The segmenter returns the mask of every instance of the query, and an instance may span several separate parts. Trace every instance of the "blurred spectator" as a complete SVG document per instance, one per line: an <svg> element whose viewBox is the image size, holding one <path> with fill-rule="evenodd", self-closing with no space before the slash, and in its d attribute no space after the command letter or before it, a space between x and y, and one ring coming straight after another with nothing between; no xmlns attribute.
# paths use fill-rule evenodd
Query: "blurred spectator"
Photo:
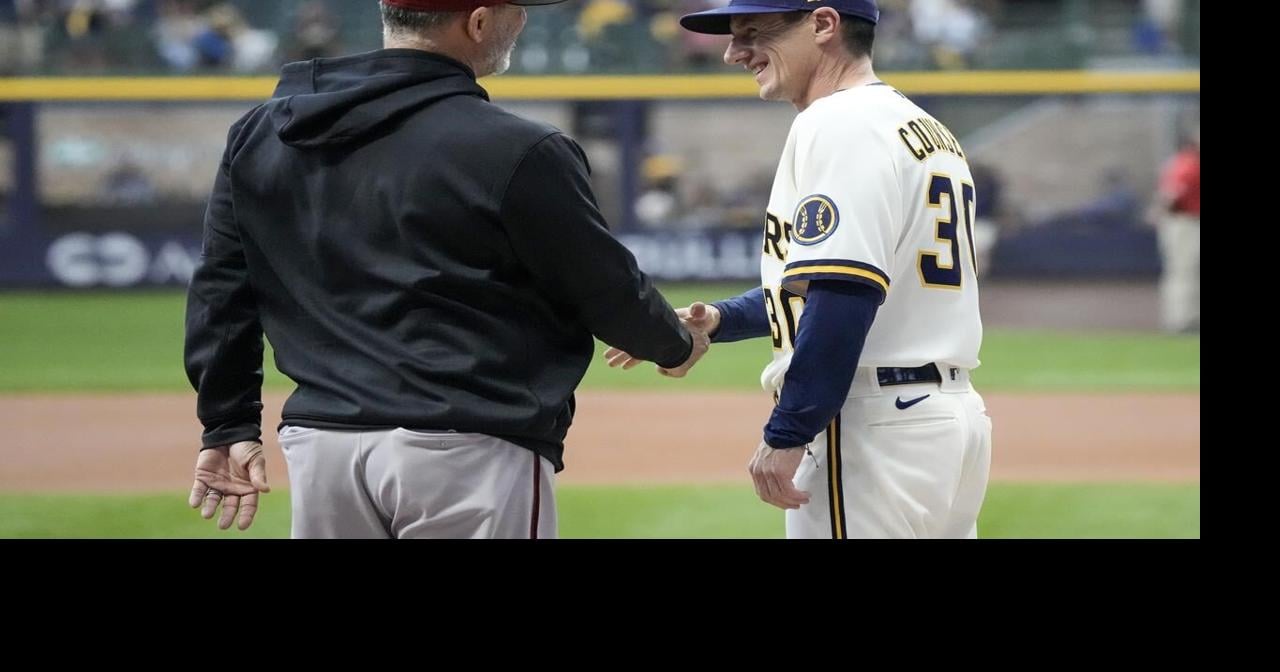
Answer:
<svg viewBox="0 0 1280 672"><path fill-rule="evenodd" d="M1176 36L1182 20L1183 0L1142 0L1143 13L1134 28L1134 47L1141 53L1157 54L1162 53L1171 45L1176 43Z"/></svg>
<svg viewBox="0 0 1280 672"><path fill-rule="evenodd" d="M669 38L670 24L665 30L660 9L652 4L652 0L589 0L578 15L577 32L589 55L590 69L602 72L634 72L666 68L671 60L669 50L660 42L665 32Z"/></svg>
<svg viewBox="0 0 1280 672"><path fill-rule="evenodd" d="M747 179L733 187L719 199L722 205L719 226L726 228L747 229L759 229L762 225L764 212L768 202L774 175L774 167L764 167L754 173Z"/></svg>
<svg viewBox="0 0 1280 672"><path fill-rule="evenodd" d="M695 178L690 181L685 202L686 206L679 219L678 230L693 231L723 227L725 220L725 214L720 195L712 184L704 178Z"/></svg>
<svg viewBox="0 0 1280 672"><path fill-rule="evenodd" d="M679 158L669 155L654 155L643 161L642 172L645 182L645 189L635 202L634 208L636 219L643 228L650 229L676 228L677 216L680 206L677 185L681 169Z"/></svg>
<svg viewBox="0 0 1280 672"><path fill-rule="evenodd" d="M1178 333L1199 333L1200 314L1200 145L1198 121L1190 130L1178 153L1167 162L1163 168L1157 193L1148 213L1148 221L1157 227L1162 261L1161 291L1162 321L1166 331Z"/></svg>
<svg viewBox="0 0 1280 672"><path fill-rule="evenodd" d="M992 165L976 161L971 164L971 172L974 182L975 195L973 239L972 243L977 263L977 270L980 277L988 274L993 252L1003 229L1010 224L1004 198L1004 188L1003 179Z"/></svg>
<svg viewBox="0 0 1280 672"><path fill-rule="evenodd" d="M932 65L932 55L916 40L912 22L912 0L883 0L879 5L881 12L880 20L876 27L876 36L875 53L876 61L885 63L886 67L914 69L922 69Z"/></svg>
<svg viewBox="0 0 1280 672"><path fill-rule="evenodd" d="M103 196L106 203L114 205L144 205L154 203L157 199L157 191L153 183L138 164L128 160L124 160L106 175L102 186Z"/></svg>
<svg viewBox="0 0 1280 672"><path fill-rule="evenodd" d="M183 72L191 70L196 66L197 56L193 43L195 37L202 27L202 23L195 10L194 0L162 0L158 14L158 19L154 29L154 38L157 50L164 63L172 70Z"/></svg>
<svg viewBox="0 0 1280 672"><path fill-rule="evenodd" d="M203 13L199 10L203 3L193 0L163 0L154 32L157 50L164 62L171 70L187 72L198 68L239 72L260 72L275 68L278 39L274 32L250 27L237 8L229 2L217 3Z"/></svg>
<svg viewBox="0 0 1280 672"><path fill-rule="evenodd" d="M270 31L255 29L249 26L235 5L223 2L210 8L205 16L205 27L196 34L194 41L198 64L205 68L228 69L238 72L254 72L264 70L274 66L278 38Z"/></svg>
<svg viewBox="0 0 1280 672"><path fill-rule="evenodd" d="M20 3L24 0L0 0L0 76L11 75L26 69L38 61L39 53L33 54L25 48L23 34L30 32L31 19Z"/></svg>
<svg viewBox="0 0 1280 672"><path fill-rule="evenodd" d="M346 52L341 40L340 21L324 0L310 0L297 9L286 60L291 61L301 61L341 55Z"/></svg>
<svg viewBox="0 0 1280 672"><path fill-rule="evenodd" d="M942 69L959 69L969 67L973 54L989 31L988 21L983 13L968 0L912 0L910 7L911 21L916 41L930 49L935 64Z"/></svg>
<svg viewBox="0 0 1280 672"><path fill-rule="evenodd" d="M1096 198L1082 206L1075 212L1079 226L1085 228L1131 226L1139 222L1141 206L1139 195L1128 174L1123 168L1113 167L1104 171L1100 184L1100 192Z"/></svg>
<svg viewBox="0 0 1280 672"><path fill-rule="evenodd" d="M0 0L0 78L18 71L18 5L17 0Z"/></svg>
<svg viewBox="0 0 1280 672"><path fill-rule="evenodd" d="M230 69L234 58L234 43L230 30L235 20L226 11L216 7L205 16L191 41L195 54L197 67L216 69L223 68Z"/></svg>
<svg viewBox="0 0 1280 672"><path fill-rule="evenodd" d="M71 0L61 5L56 26L56 34L64 41L61 56L67 66L79 71L98 71L106 69L109 64L103 37L107 29L107 17L101 4L92 0Z"/></svg>
<svg viewBox="0 0 1280 672"><path fill-rule="evenodd" d="M728 45L728 39L723 36L703 34L681 29L678 39L682 69L699 70L724 68L723 55ZM678 0L674 12L677 16L705 10L728 4L728 0Z"/></svg>
<svg viewBox="0 0 1280 672"><path fill-rule="evenodd" d="M631 21L634 15L633 7L625 0L589 0L584 7L579 15L578 26L580 33L587 42L592 42L601 38L606 28L612 25L623 24Z"/></svg>
<svg viewBox="0 0 1280 672"><path fill-rule="evenodd" d="M303 60L377 47L376 40L342 44L343 27L377 20L377 3L372 0L227 0L0 0L0 71L15 71L16 53L44 52L35 63L27 57L20 69L138 69L166 65L173 71L188 72L200 67L239 72L262 71L274 62L276 33L289 36L277 54L284 60ZM567 3L530 16L527 40L528 55L517 55L518 70L530 72L600 72L735 71L720 61L728 39L678 29L677 18L684 14L726 4L729 0L587 0L582 3ZM1044 16L1078 16L1079 29L1093 33L1105 12L1052 12L1054 6L1068 8L1067 0L1015 2L1011 0L880 0L881 19L877 29L877 59L894 70L1019 66L1036 59L1078 68L1077 55L1065 53L1054 39L1027 38L1029 24L1049 38L1064 29L1063 20ZM1186 39L1198 45L1198 13L1181 0L1132 0L1119 9L1133 17L1134 35L1131 47L1136 53L1159 53ZM254 20L272 22L251 28L222 8L205 15L204 11L218 4L237 7ZM136 31L151 31L153 40L137 40ZM14 24L33 28L14 38ZM149 47L144 55L131 42Z"/></svg>

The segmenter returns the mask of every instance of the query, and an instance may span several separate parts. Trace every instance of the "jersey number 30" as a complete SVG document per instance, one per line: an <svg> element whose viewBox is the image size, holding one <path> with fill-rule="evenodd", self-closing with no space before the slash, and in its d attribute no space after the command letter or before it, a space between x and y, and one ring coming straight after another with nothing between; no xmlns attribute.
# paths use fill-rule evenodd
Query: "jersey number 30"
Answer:
<svg viewBox="0 0 1280 672"><path fill-rule="evenodd" d="M974 187L967 183L961 183L960 199L956 198L954 182L948 175L933 174L928 187L927 206L930 210L936 209L944 210L936 218L936 241L950 244L950 260L945 266L940 262L940 253L921 250L918 255L920 278L923 285L927 287L959 289L962 283L957 206L958 201L962 207L972 265L976 272L976 257L973 250L973 224L975 193Z"/></svg>

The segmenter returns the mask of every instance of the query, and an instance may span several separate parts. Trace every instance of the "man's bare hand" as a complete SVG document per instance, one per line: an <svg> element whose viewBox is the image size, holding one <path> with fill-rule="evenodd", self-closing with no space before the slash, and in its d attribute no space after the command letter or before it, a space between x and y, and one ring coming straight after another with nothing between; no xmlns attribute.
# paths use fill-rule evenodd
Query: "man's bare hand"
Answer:
<svg viewBox="0 0 1280 672"><path fill-rule="evenodd" d="M217 526L225 531L238 517L238 529L245 530L249 528L258 509L259 495L270 491L266 476L266 464L262 443L255 441L245 441L226 446L204 449L198 455L195 468L195 480L187 502L191 508L200 508L202 517L206 519L212 518L220 501L223 507Z"/></svg>

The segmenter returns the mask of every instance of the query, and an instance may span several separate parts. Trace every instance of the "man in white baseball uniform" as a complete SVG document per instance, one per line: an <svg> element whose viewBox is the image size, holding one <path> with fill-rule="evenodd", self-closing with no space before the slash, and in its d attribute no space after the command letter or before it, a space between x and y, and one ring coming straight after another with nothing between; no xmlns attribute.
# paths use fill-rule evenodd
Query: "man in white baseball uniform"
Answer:
<svg viewBox="0 0 1280 672"><path fill-rule="evenodd" d="M872 0L734 0L731 5L682 17L682 26L695 32L732 35L724 61L742 65L754 74L763 100L789 100L799 110L782 153L765 216L761 264L762 287L711 305L697 303L680 311L687 324L711 334L713 343L769 336L774 354L760 381L777 402L749 468L759 497L785 510L789 538L973 538L988 479L992 427L983 400L970 384L982 337L972 233L976 196L964 150L948 128L875 76L870 58L879 11ZM633 366L637 361L616 348L606 354L612 366Z"/></svg>

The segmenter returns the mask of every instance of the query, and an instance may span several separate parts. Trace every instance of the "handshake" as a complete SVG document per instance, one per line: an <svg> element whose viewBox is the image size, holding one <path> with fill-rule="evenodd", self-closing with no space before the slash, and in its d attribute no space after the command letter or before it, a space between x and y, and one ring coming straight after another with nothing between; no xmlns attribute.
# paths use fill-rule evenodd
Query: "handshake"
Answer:
<svg viewBox="0 0 1280 672"><path fill-rule="evenodd" d="M696 302L687 307L677 309L676 314L692 336L693 346L691 353L684 363L674 368L657 367L657 371L662 375L675 378L684 377L688 372L709 349L710 335L719 328L721 316L717 308L700 302ZM610 347L604 354L609 366L630 369L644 361L636 358L618 348Z"/></svg>

